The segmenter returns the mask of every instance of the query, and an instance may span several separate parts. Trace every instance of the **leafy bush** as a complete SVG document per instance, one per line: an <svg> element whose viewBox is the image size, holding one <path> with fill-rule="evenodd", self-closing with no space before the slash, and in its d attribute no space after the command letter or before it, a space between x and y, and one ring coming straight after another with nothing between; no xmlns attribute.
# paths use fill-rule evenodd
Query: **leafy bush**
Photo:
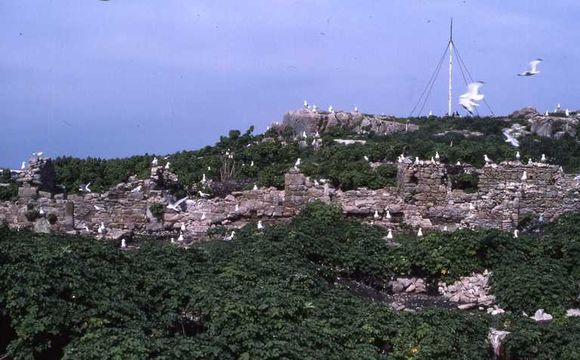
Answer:
<svg viewBox="0 0 580 360"><path fill-rule="evenodd" d="M499 303L508 310L522 310L533 314L537 309L542 308L549 312L561 310L574 304L576 296L576 288L574 280L559 262L549 259L536 259L530 263L522 263L505 266L495 269L492 278L492 287Z"/></svg>
<svg viewBox="0 0 580 360"><path fill-rule="evenodd" d="M31 209L33 210L28 210L25 215L27 219L29 222L33 222L38 219L42 217L39 211L35 209Z"/></svg>
<svg viewBox="0 0 580 360"><path fill-rule="evenodd" d="M53 213L51 213L47 215L47 219L50 224L53 225L57 223L58 219L57 215Z"/></svg>
<svg viewBox="0 0 580 360"><path fill-rule="evenodd" d="M165 207L163 204L159 203L155 203L150 205L149 209L153 217L160 221L162 220L165 213Z"/></svg>

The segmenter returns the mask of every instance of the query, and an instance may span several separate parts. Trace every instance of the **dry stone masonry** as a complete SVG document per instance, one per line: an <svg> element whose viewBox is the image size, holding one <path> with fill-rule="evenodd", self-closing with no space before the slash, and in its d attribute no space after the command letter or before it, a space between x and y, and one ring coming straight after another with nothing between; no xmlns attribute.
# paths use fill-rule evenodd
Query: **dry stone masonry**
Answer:
<svg viewBox="0 0 580 360"><path fill-rule="evenodd" d="M333 188L327 183L310 179L293 167L286 175L284 189L268 188L234 192L223 198L188 198L176 208L167 207L177 201L166 191L178 177L165 167L152 166L150 178L143 180L133 177L103 193L68 194L57 191L53 165L50 159L34 158L18 177L19 195L17 201L0 203L0 220L15 228L27 228L42 232L60 232L84 234L116 239L137 234L176 238L181 234L186 242L206 238L208 230L217 226L233 229L261 220L263 224L286 221L298 213L303 206L314 201L339 204L345 213L396 231L402 226L452 231L459 228L485 227L509 230L514 228L523 216L543 214L545 220L549 222L565 212L580 211L580 187L572 175L565 174L556 166L540 163L505 162L498 164L491 163L478 170L469 165L450 165L432 161L413 161L406 159L398 164L398 185L375 190L363 188L347 191ZM470 193L454 188L449 174L458 172L458 166L460 171L479 175L478 191ZM153 206L162 207L162 214L152 214ZM528 175L522 180L524 172Z"/></svg>

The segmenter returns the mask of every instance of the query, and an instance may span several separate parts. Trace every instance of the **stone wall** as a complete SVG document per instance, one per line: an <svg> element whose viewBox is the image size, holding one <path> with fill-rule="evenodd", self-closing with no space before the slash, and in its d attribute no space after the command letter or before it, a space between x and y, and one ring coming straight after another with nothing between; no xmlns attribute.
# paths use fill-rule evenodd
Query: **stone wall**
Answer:
<svg viewBox="0 0 580 360"><path fill-rule="evenodd" d="M30 162L29 168L21 174L20 195L17 201L0 203L0 220L16 228L29 228L41 232L60 232L98 235L107 238L130 237L133 233L177 238L181 233L186 240L204 239L209 228L220 226L232 229L260 220L265 224L289 220L306 204L317 200L341 205L346 214L396 231L401 225L451 231L465 227L477 227L513 229L525 214L544 215L547 222L567 211L580 211L580 188L573 176L562 173L557 166L540 163L524 164L517 162L490 164L479 170L467 165L462 165L462 170L479 173L479 187L475 193L469 193L453 188L448 171L457 171L457 167L433 161L413 162L406 160L398 164L398 186L374 190L364 188L348 191L333 188L327 183L310 179L295 168L286 173L284 190L271 188L234 192L223 198L189 198L174 210L166 206L176 201L163 187L178 179L171 171L158 167L152 167L150 179L142 180L133 178L103 193L89 193L74 195L57 194L45 191L41 179L29 174L40 174L52 163L48 161ZM161 204L165 212L159 220L150 211L152 204ZM31 220L30 213L36 211L41 215ZM99 233L98 228L102 223L107 231ZM527 180L521 180L525 170Z"/></svg>

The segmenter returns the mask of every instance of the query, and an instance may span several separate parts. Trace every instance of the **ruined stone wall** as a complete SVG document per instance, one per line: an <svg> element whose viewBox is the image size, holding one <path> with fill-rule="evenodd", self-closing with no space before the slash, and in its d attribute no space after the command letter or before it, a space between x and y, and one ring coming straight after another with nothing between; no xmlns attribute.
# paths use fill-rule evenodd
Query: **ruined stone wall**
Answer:
<svg viewBox="0 0 580 360"><path fill-rule="evenodd" d="M567 211L580 211L580 187L571 175L563 174L558 167L539 163L525 164L514 162L487 165L479 171L465 164L464 169L479 173L479 190L471 194L453 188L449 176L449 165L428 161L415 163L407 160L399 164L398 186L374 190L364 188L348 191L331 188L330 184L308 178L295 168L286 173L284 191L273 188L234 192L224 198L188 198L175 210L166 206L175 201L162 186L178 179L170 171L157 167L151 168L151 178L144 180L133 178L101 194L91 193L76 195L55 194L41 191L41 182L21 182L20 195L17 201L0 203L0 220L18 228L30 228L40 232L60 232L96 235L116 239L134 234L145 234L177 238L181 233L188 241L203 238L209 229L216 226L235 228L260 220L265 224L289 220L306 204L315 201L340 204L347 215L396 230L403 225L428 229L452 230L463 227L477 227L513 229L524 214L544 214L547 222ZM152 204L162 204L165 212L160 220L149 211ZM24 173L28 180L30 173L42 173L37 168ZM30 166L50 166L50 162L39 162ZM29 214L36 211L42 214L32 220ZM98 229L102 222L107 232L99 234ZM528 179L521 180L525 170Z"/></svg>

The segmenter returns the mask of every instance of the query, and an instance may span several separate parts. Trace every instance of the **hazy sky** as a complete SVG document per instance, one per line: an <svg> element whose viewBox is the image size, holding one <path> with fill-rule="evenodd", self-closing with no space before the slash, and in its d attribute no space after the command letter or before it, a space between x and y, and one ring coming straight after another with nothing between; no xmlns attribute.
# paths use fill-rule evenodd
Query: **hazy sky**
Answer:
<svg viewBox="0 0 580 360"><path fill-rule="evenodd" d="M408 115L446 46L450 16L455 18L455 41L474 78L487 82L482 90L494 111L501 115L530 104L542 111L554 108L557 103L572 109L580 108L580 28L578 24L579 0L538 1L408 0L357 0L347 1L325 0L269 1L201 0L0 0L0 166L15 167L37 150L52 156L61 155L111 157L148 153L163 154L212 144L230 129L246 130L252 123L261 133L269 123L280 120L284 112L301 106L304 98L324 108L351 109L355 106L366 112ZM440 114L446 111L446 72L444 68L426 110ZM536 78L521 78L514 75L527 67L527 62L537 57L545 59ZM457 71L456 96L465 89Z"/></svg>

